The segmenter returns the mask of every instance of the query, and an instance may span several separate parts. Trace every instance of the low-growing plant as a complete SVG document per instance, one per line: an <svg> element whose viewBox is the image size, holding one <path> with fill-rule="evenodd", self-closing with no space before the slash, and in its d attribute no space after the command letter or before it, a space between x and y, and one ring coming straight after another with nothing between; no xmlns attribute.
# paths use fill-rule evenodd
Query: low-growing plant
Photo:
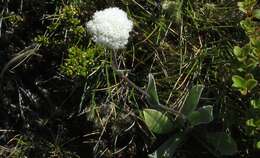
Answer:
<svg viewBox="0 0 260 158"><path fill-rule="evenodd" d="M147 126L153 133L157 134L161 134L172 133L173 135L167 140L157 149L150 155L150 157L157 158L170 158L174 155L176 150L180 145L184 143L187 138L187 135L192 132L192 129L199 125L204 124L210 123L214 119L213 114L213 106L209 105L204 106L197 108L204 86L202 85L196 85L190 89L186 96L182 107L180 111L174 111L173 114L171 109L167 110L165 106L160 104L156 88L154 77L150 73L149 77L149 81L147 91L147 101L156 109L143 109L142 114L143 119ZM224 133L205 133L205 141L209 141L207 142L214 147L213 152L215 149L216 154L227 155L234 155L237 151L237 146L235 141L228 134ZM155 110L160 109L162 110Z"/></svg>
<svg viewBox="0 0 260 158"><path fill-rule="evenodd" d="M102 48L97 46L98 47L90 48L86 48L88 49L84 51L79 48L75 47L69 48L68 51L68 56L65 60L63 65L61 67L61 71L64 73L68 76L73 77L78 76L87 77L90 73L94 71L94 67L100 63L96 60L95 59L101 54L102 54L103 49Z"/></svg>
<svg viewBox="0 0 260 158"><path fill-rule="evenodd" d="M239 75L233 75L232 78L233 83L233 87L239 90L242 95L247 95L249 101L247 102L250 110L248 111L249 113L247 117L249 117L245 124L248 125L247 134L254 137L255 146L251 148L256 148L260 149L260 139L259 124L260 120L258 107L259 105L259 94L255 91L259 90L259 86L258 82L255 78L259 79L260 76L255 72L259 70L260 48L260 33L259 31L260 27L257 21L260 20L259 14L260 10L256 8L257 0L245 0L242 2L238 2L239 10L243 12L246 16L246 18L240 22L241 27L245 32L249 39L248 43L241 47L237 46L234 47L234 54L238 61L238 63L235 68L235 73L243 75L246 77L242 77ZM257 88L257 90L253 90Z"/></svg>

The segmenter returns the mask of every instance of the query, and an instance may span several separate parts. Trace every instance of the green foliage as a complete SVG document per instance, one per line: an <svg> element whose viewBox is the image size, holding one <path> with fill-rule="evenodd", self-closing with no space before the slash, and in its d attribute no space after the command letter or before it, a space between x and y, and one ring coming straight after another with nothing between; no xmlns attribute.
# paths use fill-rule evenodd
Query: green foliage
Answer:
<svg viewBox="0 0 260 158"><path fill-rule="evenodd" d="M23 20L22 16L16 14L15 15L13 11L10 16L9 14L9 17L7 18L8 22L9 22L13 25L17 27L19 26L17 25L20 25L23 21Z"/></svg>
<svg viewBox="0 0 260 158"><path fill-rule="evenodd" d="M146 0L57 0L45 1L41 0L21 1L13 1L5 0L0 2L0 68L2 72L0 84L0 142L0 157L56 157L62 158L87 157L133 157L148 156L156 158L188 157L253 157L259 150L260 131L259 70L260 52L259 5L256 0L246 0L237 4L237 1L224 0L218 1L184 0ZM87 32L85 24L90 20L95 11L112 6L116 6L127 12L128 17L134 22L134 29L131 33L127 47L121 50L114 51L99 47L92 42L92 37ZM217 133L208 133L211 131L226 131ZM17 133L23 136L14 138Z"/></svg>
<svg viewBox="0 0 260 158"><path fill-rule="evenodd" d="M256 29L255 24L256 23L252 21L251 18L246 18L246 19L241 21L240 24L243 29L244 29L247 34L251 34L255 33Z"/></svg>
<svg viewBox="0 0 260 158"><path fill-rule="evenodd" d="M36 42L42 44L43 46L56 45L60 45L65 42L68 41L72 44L74 45L78 44L86 33L86 30L84 26L81 22L79 18L80 14L79 8L73 5L65 5L65 6L59 9L56 15L50 16L45 16L47 17L43 20L51 24L47 27L46 33L45 31L44 35L40 35L36 38Z"/></svg>
<svg viewBox="0 0 260 158"><path fill-rule="evenodd" d="M252 14L253 17L260 20L260 9L255 9Z"/></svg>
<svg viewBox="0 0 260 158"><path fill-rule="evenodd" d="M73 47L68 50L68 58L64 60L66 61L64 63L61 67L61 71L66 74L66 75L71 77L80 76L85 77L91 73L92 71L91 69L95 66L95 62L94 59L97 55L102 53L102 48L98 47L92 48L88 48L88 49L84 51L79 48L75 47Z"/></svg>
<svg viewBox="0 0 260 158"><path fill-rule="evenodd" d="M50 40L49 42L50 39L47 37L42 35L38 35L35 39L35 42L41 44L41 45L45 45L46 46L50 44Z"/></svg>
<svg viewBox="0 0 260 158"><path fill-rule="evenodd" d="M248 56L248 55L251 51L251 47L248 45L245 46L241 48L237 46L234 47L234 53L236 56L238 60L238 61L242 62L246 60Z"/></svg>
<svg viewBox="0 0 260 158"><path fill-rule="evenodd" d="M256 144L256 146L259 150L260 148L260 142L259 140Z"/></svg>
<svg viewBox="0 0 260 158"><path fill-rule="evenodd" d="M260 99L254 99L250 101L251 105L254 109L260 109Z"/></svg>
<svg viewBox="0 0 260 158"><path fill-rule="evenodd" d="M186 128L192 128L197 125L209 123L213 120L213 106L204 106L195 111L199 102L200 97L204 87L203 85L196 85L190 90L186 98L183 106L181 112L186 116L184 121L189 121L191 127L183 127ZM171 116L161 112L153 109L145 109L141 112L144 118L144 121L148 128L153 132L159 134L163 134L168 133L174 130L174 123L179 125L179 122L175 120L173 123L169 116ZM176 134L168 139L151 154L148 156L154 158L170 158L174 155L175 151L180 144L187 133L183 132L182 134ZM157 103L151 105L160 105L159 102L156 86L154 77L149 73L149 78L147 92L150 97L148 100L150 102Z"/></svg>
<svg viewBox="0 0 260 158"><path fill-rule="evenodd" d="M167 115L166 112L164 115L162 112L152 109L144 109L143 111L144 121L149 129L153 132L159 134L164 134L169 132L173 130L173 124L171 120Z"/></svg>
<svg viewBox="0 0 260 158"><path fill-rule="evenodd" d="M233 84L232 86L236 88L240 91L242 95L246 95L252 91L252 89L256 87L258 83L257 80L256 80L253 78L246 79L241 77L242 76L236 75L235 74L232 78Z"/></svg>
<svg viewBox="0 0 260 158"><path fill-rule="evenodd" d="M204 88L204 86L202 85L197 85L193 87L192 88L189 92L187 98L186 98L183 106L181 110L182 113L186 116L190 115L196 108L198 104L201 94Z"/></svg>
<svg viewBox="0 0 260 158"><path fill-rule="evenodd" d="M260 19L259 13L259 9L256 9L257 0L246 0L238 3L239 9L247 15L246 19L240 22L241 26L250 40L249 42L242 47L234 46L234 53L236 57L239 62L235 69L240 71L236 73L245 74L245 78L238 75L233 75L232 78L233 83L232 86L240 91L242 95L246 95L250 94L252 96L248 96L247 102L250 102L251 106L249 106L248 115L246 119L245 124L247 127L247 135L253 136L255 141L258 140L260 136L258 130L260 120L258 116L259 99L251 99L254 98L259 98L258 93L251 93L253 89L257 89L259 86L258 81L254 78L259 78L259 74L251 72L257 71L259 64L260 51L259 27L258 23L254 19Z"/></svg>
<svg viewBox="0 0 260 158"><path fill-rule="evenodd" d="M247 13L253 9L254 5L256 5L257 1L255 0L246 0L243 2L238 2L238 4L239 8L242 12Z"/></svg>
<svg viewBox="0 0 260 158"><path fill-rule="evenodd" d="M241 71L248 71L253 69L256 68L256 67L259 62L257 57L254 52L254 47L253 49L251 44L249 44L245 45L245 46L241 48L237 46L234 47L234 53L237 59L240 63L238 70Z"/></svg>
<svg viewBox="0 0 260 158"><path fill-rule="evenodd" d="M209 122L213 121L213 107L209 105L208 106L204 106L200 108L196 111L194 111L188 115L187 119L188 119L191 125L191 126L195 126L197 125L211 123Z"/></svg>
<svg viewBox="0 0 260 158"><path fill-rule="evenodd" d="M234 49L234 53L238 60L241 64L237 68L246 72L249 72L256 68L256 67L259 63L259 44L258 44L260 41L258 37L259 37L258 31L257 31L259 28L257 24L253 19L253 18L257 18L258 14L258 10L254 8L256 4L256 0L246 0L243 2L239 2L238 5L240 8L240 10L248 14L248 17L240 22L241 27L243 28L250 40L250 42L242 47L235 46Z"/></svg>
<svg viewBox="0 0 260 158"><path fill-rule="evenodd" d="M254 119L250 119L246 121L246 125L250 127L252 127L256 129L259 129L260 127L260 119L256 120ZM254 133L257 132L256 130Z"/></svg>

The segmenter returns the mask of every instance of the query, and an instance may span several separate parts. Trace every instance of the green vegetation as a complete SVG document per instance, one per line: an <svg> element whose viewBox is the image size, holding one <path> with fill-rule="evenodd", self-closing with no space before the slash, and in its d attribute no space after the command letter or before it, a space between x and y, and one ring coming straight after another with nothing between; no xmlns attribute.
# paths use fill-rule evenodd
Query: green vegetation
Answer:
<svg viewBox="0 0 260 158"><path fill-rule="evenodd" d="M216 157L253 158L258 156L260 152L260 75L259 71L260 51L260 4L255 0L101 0L1 0L0 6L0 157L21 158L41 158L116 157L189 158L196 157L201 158ZM112 50L94 42L91 33L87 30L86 25L96 11L109 7L117 7L127 12L128 18L133 21L134 27L130 34L129 42L124 49Z"/></svg>
<svg viewBox="0 0 260 158"><path fill-rule="evenodd" d="M65 73L68 76L81 76L85 77L94 70L91 71L91 68L95 66L95 63L96 61L96 66L98 62L97 60L95 61L95 57L96 57L98 52L102 52L102 49L100 48L89 48L85 51L83 51L76 47L71 47L73 48L69 48L68 52L68 56L66 60L65 58L65 62L61 67L61 71Z"/></svg>

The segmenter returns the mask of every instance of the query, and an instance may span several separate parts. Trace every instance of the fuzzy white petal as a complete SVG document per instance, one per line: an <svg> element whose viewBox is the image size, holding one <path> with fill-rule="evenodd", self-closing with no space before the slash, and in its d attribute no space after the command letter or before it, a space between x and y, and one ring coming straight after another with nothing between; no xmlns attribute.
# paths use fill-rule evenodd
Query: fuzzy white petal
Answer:
<svg viewBox="0 0 260 158"><path fill-rule="evenodd" d="M118 8L114 7L115 8L109 8L99 11L95 12L93 16L93 19L89 21L86 25L88 30L93 36L93 40L97 43L101 44L113 49L117 49L124 48L127 43L128 43L129 33L132 29L133 27L133 23L132 21L128 19L127 14L122 10Z"/></svg>

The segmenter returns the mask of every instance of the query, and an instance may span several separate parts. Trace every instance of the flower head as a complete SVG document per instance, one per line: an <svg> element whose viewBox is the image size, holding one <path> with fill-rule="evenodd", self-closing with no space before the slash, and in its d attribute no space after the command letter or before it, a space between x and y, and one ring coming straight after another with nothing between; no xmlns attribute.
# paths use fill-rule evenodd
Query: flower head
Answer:
<svg viewBox="0 0 260 158"><path fill-rule="evenodd" d="M97 43L101 44L113 49L117 49L124 48L128 41L129 36L129 32L131 31L133 27L133 23L132 21L128 19L127 14L122 10L118 8L114 7L113 8L109 8L99 11L95 12L93 16L93 19L89 21L86 25L88 30L93 36L93 40Z"/></svg>

